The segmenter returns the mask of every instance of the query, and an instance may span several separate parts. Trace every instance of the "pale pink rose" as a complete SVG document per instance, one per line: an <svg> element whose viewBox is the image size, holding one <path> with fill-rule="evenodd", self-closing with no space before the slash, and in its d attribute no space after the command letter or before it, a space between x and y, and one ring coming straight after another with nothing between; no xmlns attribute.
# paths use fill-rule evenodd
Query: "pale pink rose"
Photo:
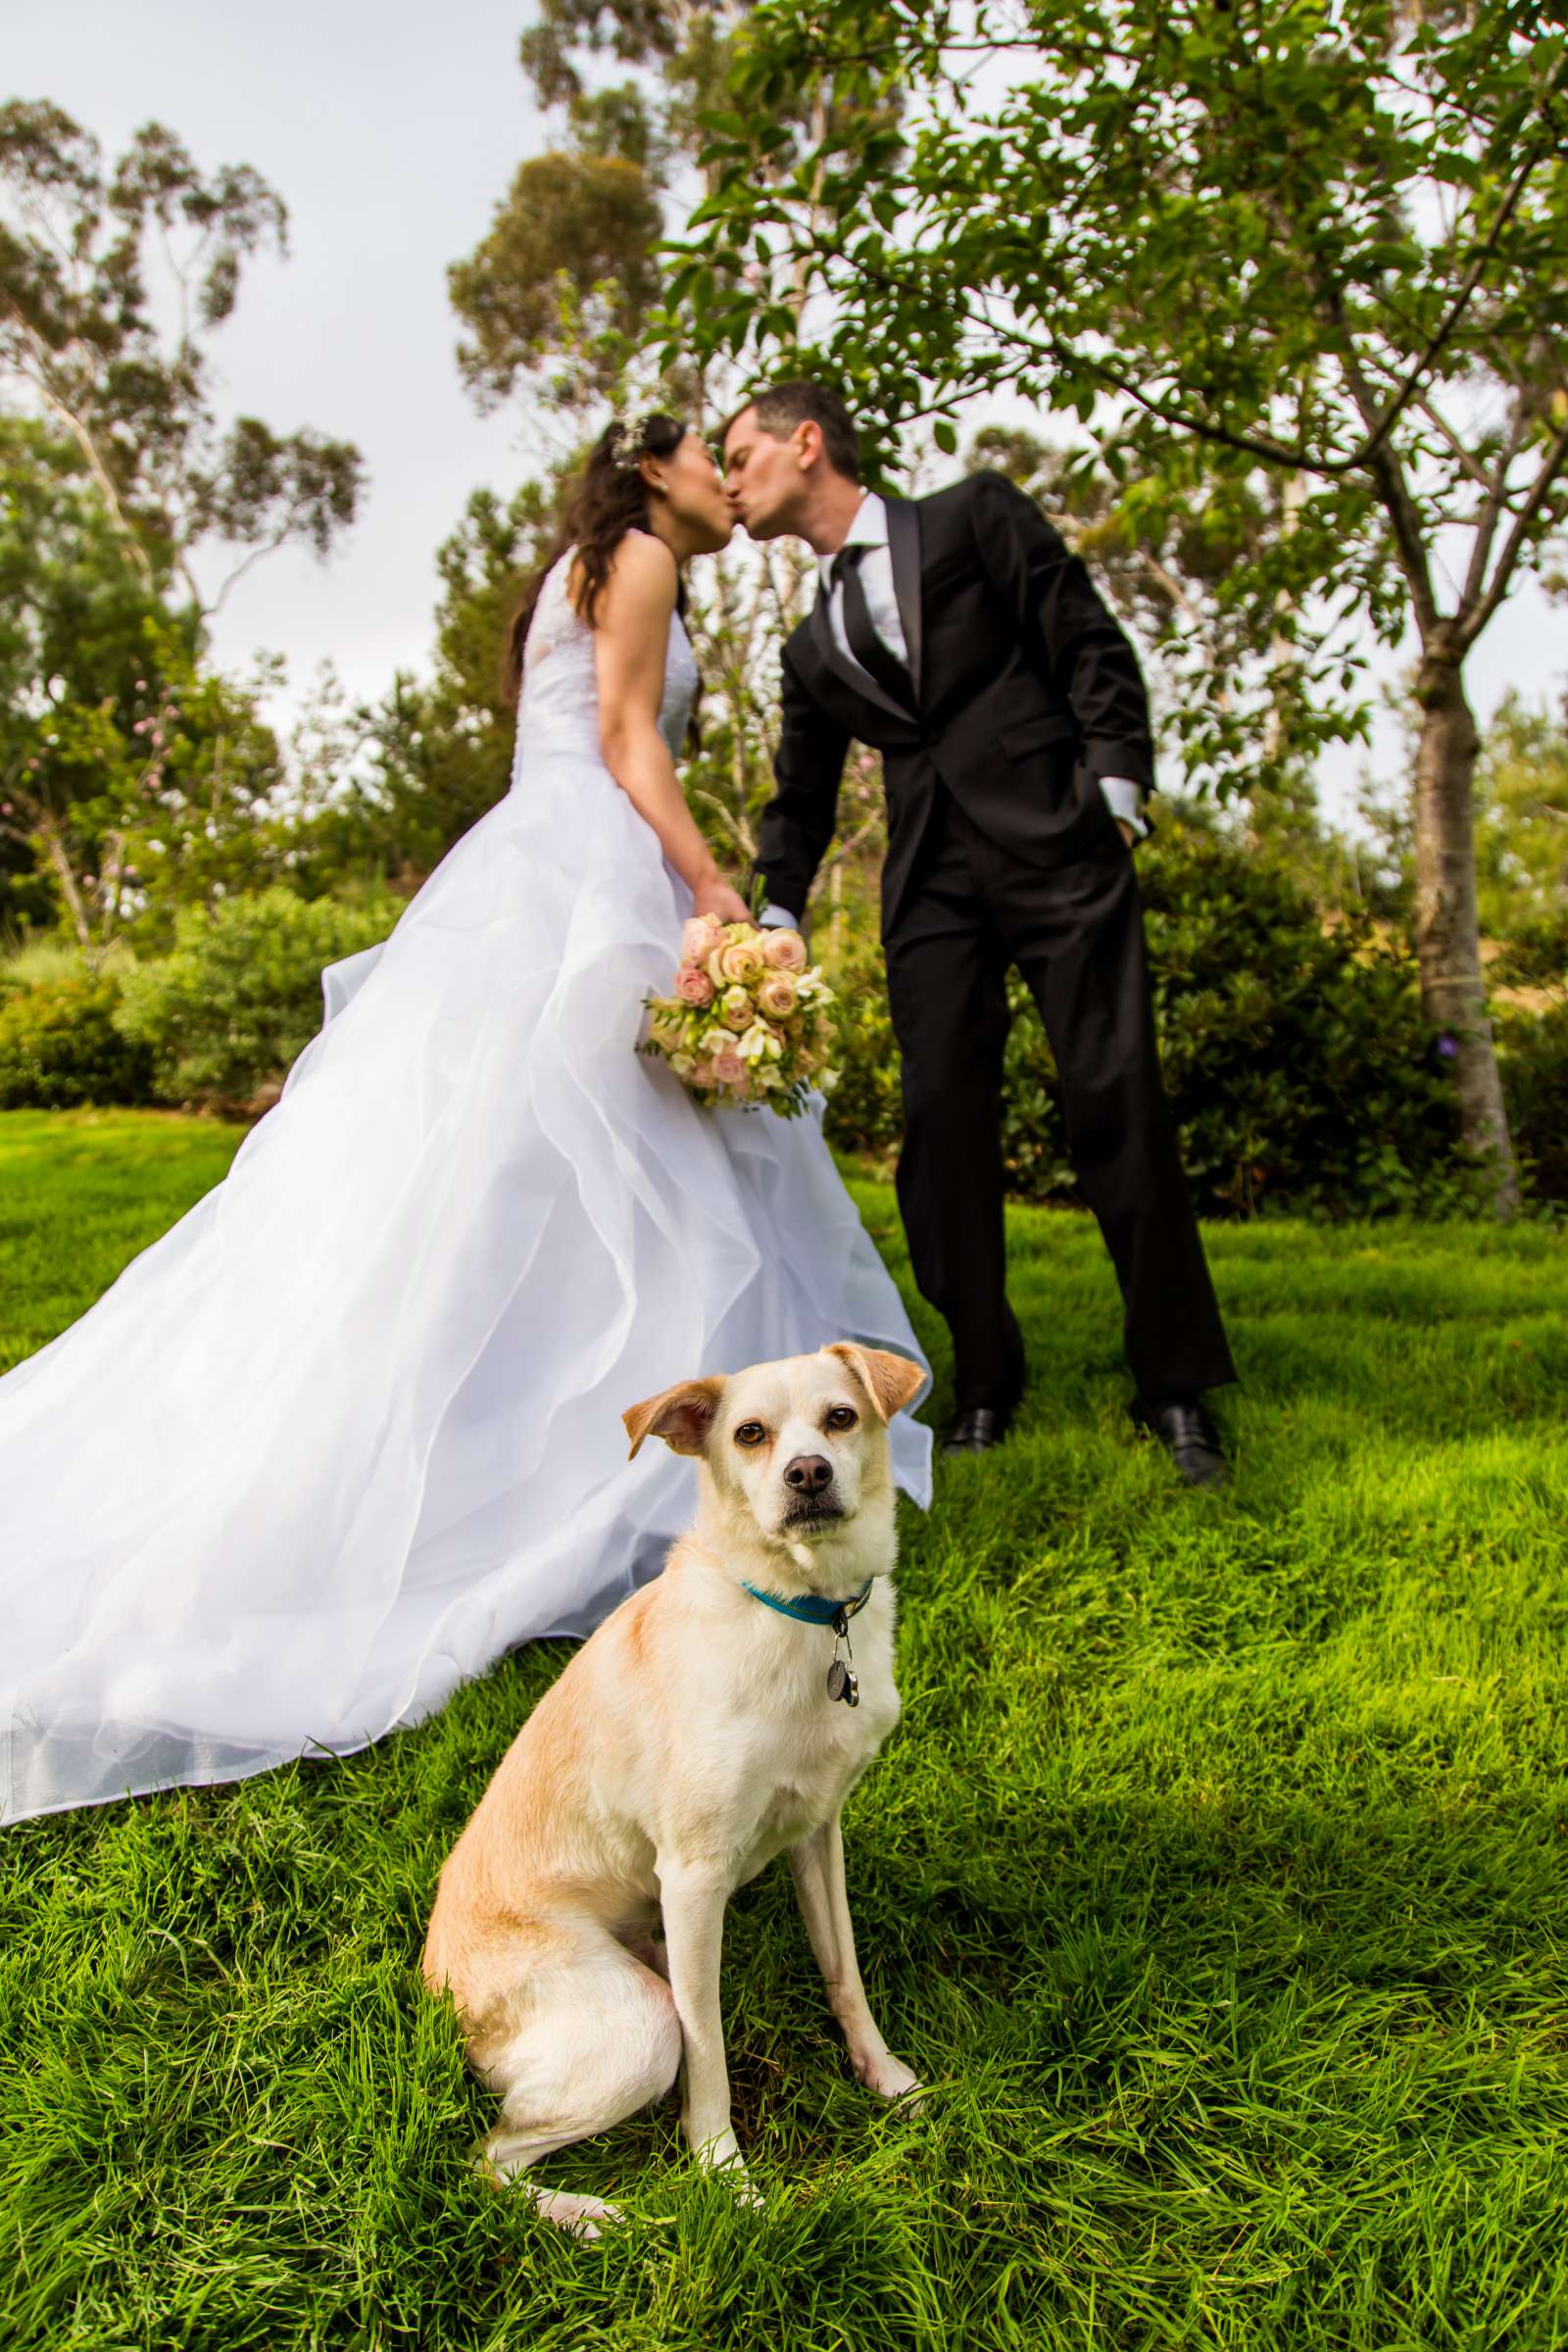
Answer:
<svg viewBox="0 0 1568 2352"><path fill-rule="evenodd" d="M798 994L794 980L788 972L780 970L771 972L764 978L757 991L757 1001L760 1010L775 1019L784 1018L793 1013L797 1007Z"/></svg>
<svg viewBox="0 0 1568 2352"><path fill-rule="evenodd" d="M739 1054L733 1048L725 1047L718 1050L713 1056L711 1065L714 1079L721 1084L733 1087L744 1082L747 1075L747 1065Z"/></svg>
<svg viewBox="0 0 1568 2352"><path fill-rule="evenodd" d="M804 939L798 931L784 927L770 927L765 931L762 953L770 969L792 973L805 970L807 962L807 952Z"/></svg>
<svg viewBox="0 0 1568 2352"><path fill-rule="evenodd" d="M680 953L683 962L702 963L722 941L722 928L712 916L691 917L683 927Z"/></svg>
<svg viewBox="0 0 1568 2352"><path fill-rule="evenodd" d="M718 1004L719 1015L727 1027L738 1032L751 1028L755 1017L755 1007L752 998L743 987L733 986L726 990Z"/></svg>
<svg viewBox="0 0 1568 2352"><path fill-rule="evenodd" d="M721 950L719 956L720 970L725 981L744 984L754 979L765 969L763 952L752 939L738 939L732 941Z"/></svg>
<svg viewBox="0 0 1568 2352"><path fill-rule="evenodd" d="M707 973L695 963L683 963L675 976L674 993L683 1003L704 1007L713 1000L714 988Z"/></svg>
<svg viewBox="0 0 1568 2352"><path fill-rule="evenodd" d="M688 1084L694 1089L710 1089L716 1083L715 1074L711 1061L699 1059L694 1065L689 1075Z"/></svg>

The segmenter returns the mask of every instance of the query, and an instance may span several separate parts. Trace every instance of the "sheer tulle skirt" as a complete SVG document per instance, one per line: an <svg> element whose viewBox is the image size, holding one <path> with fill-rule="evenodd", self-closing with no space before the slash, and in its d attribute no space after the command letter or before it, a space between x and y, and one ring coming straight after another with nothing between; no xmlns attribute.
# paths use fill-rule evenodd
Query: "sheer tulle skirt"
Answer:
<svg viewBox="0 0 1568 2352"><path fill-rule="evenodd" d="M689 896L603 764L579 754L531 759L514 788L446 858L387 941L323 975L328 1017L220 1184L66 1333L0 1382L1 1807L7 1819L165 1785L233 1779L302 1753L348 1750L420 1718L504 1650L527 1637L584 1633L660 1561L694 1501L693 1465L656 1446L627 1463L621 1409L675 1380L853 1337L920 1356L903 1305L838 1178L815 1119L695 1109L667 1070L633 1052L645 990L666 986ZM899 1484L929 1500L931 1433L902 1415L892 1431Z"/></svg>

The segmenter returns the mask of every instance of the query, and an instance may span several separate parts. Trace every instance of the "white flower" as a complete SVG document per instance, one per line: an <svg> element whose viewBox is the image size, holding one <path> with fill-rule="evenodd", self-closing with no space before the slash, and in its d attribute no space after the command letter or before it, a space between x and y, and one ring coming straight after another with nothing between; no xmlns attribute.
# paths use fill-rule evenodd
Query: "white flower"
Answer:
<svg viewBox="0 0 1568 2352"><path fill-rule="evenodd" d="M764 1022L757 1021L738 1039L738 1050L747 1060L755 1062L763 1058L778 1059L782 1052L782 1040L777 1032Z"/></svg>
<svg viewBox="0 0 1568 2352"><path fill-rule="evenodd" d="M687 1077L695 1067L695 1061L693 1055L685 1052L676 1052L670 1055L669 1067L676 1075L682 1078Z"/></svg>

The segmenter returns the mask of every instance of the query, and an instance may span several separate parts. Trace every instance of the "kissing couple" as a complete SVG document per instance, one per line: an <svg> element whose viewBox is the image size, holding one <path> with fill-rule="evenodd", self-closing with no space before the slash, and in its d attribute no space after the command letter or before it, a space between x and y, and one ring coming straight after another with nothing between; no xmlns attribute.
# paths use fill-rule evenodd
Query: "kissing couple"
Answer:
<svg viewBox="0 0 1568 2352"><path fill-rule="evenodd" d="M699 678L683 619L685 566L733 535L803 537L821 566L816 604L784 647L776 789L759 833L766 921L804 921L852 738L882 751L890 821L881 922L906 1114L897 1186L918 1286L953 1331L956 1398L944 1450L985 1451L1003 1441L1026 1381L1023 1339L1005 1298L1000 1109L1007 966L1017 964L1042 1010L1060 1071L1070 1151L1121 1282L1137 1417L1195 1484L1225 1474L1200 1392L1234 1375L1160 1088L1133 857L1152 766L1146 697L1133 652L1077 560L1021 491L985 470L916 502L864 492L854 420L829 388L800 381L760 391L727 424L722 473L699 431L658 412L600 435L507 638L518 721L510 790L446 855L384 942L324 971L325 1019L220 1183L69 1329L0 1381L0 1618L11 1633L0 1703L0 1820L178 1784L230 1781L307 1752L344 1752L416 1720L523 1639L587 1633L659 1565L690 1516L693 1466L669 1450L623 1459L622 1408L678 1381L851 1341L925 1362L901 1300L839 1178L816 1119L698 1107L669 1070L633 1052L643 997L666 987L689 917L748 918L687 808L677 770ZM890 1430L895 1480L922 1508L930 1502L932 1431L901 1412Z"/></svg>

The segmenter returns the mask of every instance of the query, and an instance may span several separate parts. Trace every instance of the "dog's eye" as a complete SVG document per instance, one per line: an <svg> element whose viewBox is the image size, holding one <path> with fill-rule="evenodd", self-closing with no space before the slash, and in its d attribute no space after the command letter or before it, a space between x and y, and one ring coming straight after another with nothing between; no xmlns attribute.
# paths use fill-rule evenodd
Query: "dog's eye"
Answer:
<svg viewBox="0 0 1568 2352"><path fill-rule="evenodd" d="M766 1433L763 1425L756 1421L750 1421L739 1426L734 1433L736 1443L749 1447L755 1447L764 1441Z"/></svg>
<svg viewBox="0 0 1568 2352"><path fill-rule="evenodd" d="M854 1409L842 1405L830 1409L826 1417L825 1426L829 1431L843 1431L855 1426L858 1417Z"/></svg>

